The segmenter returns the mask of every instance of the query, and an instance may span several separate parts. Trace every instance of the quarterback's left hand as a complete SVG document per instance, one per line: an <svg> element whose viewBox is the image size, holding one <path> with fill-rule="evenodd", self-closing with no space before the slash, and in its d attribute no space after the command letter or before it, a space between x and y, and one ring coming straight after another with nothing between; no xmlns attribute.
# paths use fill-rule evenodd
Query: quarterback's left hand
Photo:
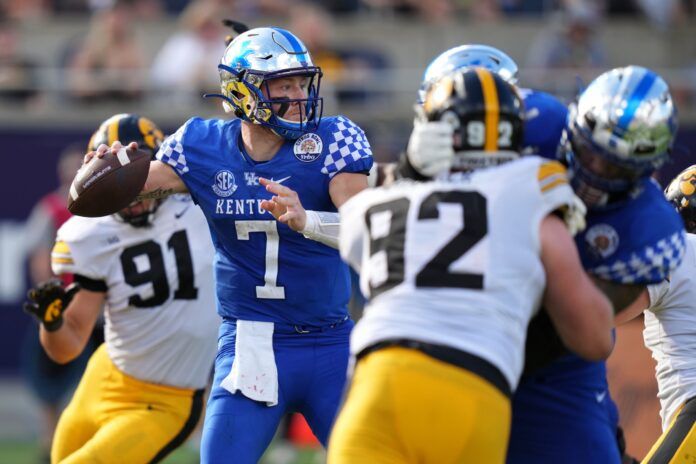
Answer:
<svg viewBox="0 0 696 464"><path fill-rule="evenodd" d="M305 209L301 203L299 197L295 191L278 183L265 178L259 178L260 184L264 186L267 190L275 195L269 200L263 200L259 206L272 214L279 222L287 224L293 230L299 232L303 231L305 227L307 218Z"/></svg>

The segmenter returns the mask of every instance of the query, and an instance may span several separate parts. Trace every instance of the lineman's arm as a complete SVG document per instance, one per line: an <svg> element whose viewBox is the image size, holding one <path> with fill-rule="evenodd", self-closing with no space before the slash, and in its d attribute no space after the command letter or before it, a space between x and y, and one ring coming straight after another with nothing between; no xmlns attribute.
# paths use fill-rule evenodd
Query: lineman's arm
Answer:
<svg viewBox="0 0 696 464"><path fill-rule="evenodd" d="M546 289L543 302L556 329L563 342L571 350L587 360L602 360L610 354L613 342L611 332L613 325L613 314L610 302L594 284L582 267L574 242L563 221L554 215L549 215L542 222L540 230L541 240L541 257L547 277Z"/></svg>
<svg viewBox="0 0 696 464"><path fill-rule="evenodd" d="M643 292L648 293L645 285L622 284L602 279L592 276L593 282L605 295L613 305L615 314L624 318L622 313L631 308L636 299L640 297ZM643 309L647 308L646 305Z"/></svg>
<svg viewBox="0 0 696 464"><path fill-rule="evenodd" d="M148 176L142 191L133 201L138 201L146 199L150 199L163 198L175 193L184 193L188 192L187 187L171 166L158 160L153 160L150 164ZM120 142L116 141L110 147L104 144L100 145L95 152L87 153L83 163L87 163L94 157L102 158L108 154L115 156L122 147ZM130 142L127 147L133 150L138 148L137 142Z"/></svg>
<svg viewBox="0 0 696 464"><path fill-rule="evenodd" d="M615 316L615 325L619 325L627 322L633 319L639 315L645 310L650 307L650 297L647 288L644 288L638 295L633 302Z"/></svg>
<svg viewBox="0 0 696 464"><path fill-rule="evenodd" d="M40 329L40 341L49 357L56 362L62 364L68 363L79 356L84 349L103 307L106 293L102 292L80 289L73 298L63 314L63 324L59 329L51 332L45 329L43 324Z"/></svg>

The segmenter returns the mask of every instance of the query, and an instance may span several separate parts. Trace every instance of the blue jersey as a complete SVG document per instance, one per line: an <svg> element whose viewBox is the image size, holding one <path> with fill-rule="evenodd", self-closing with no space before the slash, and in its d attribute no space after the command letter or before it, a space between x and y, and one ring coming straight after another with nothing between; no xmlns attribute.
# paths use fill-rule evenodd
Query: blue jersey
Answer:
<svg viewBox="0 0 696 464"><path fill-rule="evenodd" d="M662 282L680 262L684 254L685 242L685 234L682 220L674 208L665 198L660 186L653 179L644 179L637 193L628 200L612 207L591 211L587 216L587 228L576 236L576 242L584 268L601 279L622 284L646 285Z"/></svg>
<svg viewBox="0 0 696 464"><path fill-rule="evenodd" d="M523 144L523 153L528 154L536 154L545 158L556 160L558 155L558 148L566 122L568 111L567 107L558 99L550 94L536 90L528 89L519 89L525 105L525 126Z"/></svg>
<svg viewBox="0 0 696 464"><path fill-rule="evenodd" d="M316 132L305 134L295 141L286 140L274 157L268 161L256 162L245 153L241 139L241 121L192 118L165 141L156 156L174 168L206 216L216 250L215 265L218 313L225 318L286 323L297 325L319 326L339 320L346 315L350 289L349 273L337 250L309 239L276 221L272 215L260 207L260 202L273 196L259 183L259 177L272 179L296 191L304 207L310 210L336 212L329 194L329 182L338 173L368 173L373 161L370 146L362 130L346 117L325 117Z"/></svg>
<svg viewBox="0 0 696 464"><path fill-rule="evenodd" d="M616 440L617 410L609 395L604 362L588 362L570 353L527 377L523 377L513 399L513 418L507 464L579 463L594 462L617 464L621 461ZM584 268L600 278L623 284L650 284L660 281L680 263L683 254L685 238L681 219L665 198L661 190L652 180L646 179L631 198L610 208L588 210L586 230L576 236L576 243ZM556 159L568 112L556 98L542 92L524 91L527 116L525 136L525 151L536 152L545 157Z"/></svg>
<svg viewBox="0 0 696 464"><path fill-rule="evenodd" d="M671 204L666 200L660 187L651 179L645 179L637 195L619 205L603 210L591 210L587 217L587 228L575 237L576 243L583 266L587 271L601 279L622 284L648 285L661 282L676 268L683 258L686 238L682 220ZM604 362L588 362L574 355L567 355L546 368L538 375L549 375L549 370L562 373L567 383L582 384L600 392L605 382L606 370Z"/></svg>

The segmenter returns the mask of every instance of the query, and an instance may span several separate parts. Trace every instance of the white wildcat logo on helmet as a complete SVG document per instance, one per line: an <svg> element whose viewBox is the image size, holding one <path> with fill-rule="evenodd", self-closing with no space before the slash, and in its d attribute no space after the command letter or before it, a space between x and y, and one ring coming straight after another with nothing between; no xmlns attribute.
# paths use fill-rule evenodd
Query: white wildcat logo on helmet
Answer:
<svg viewBox="0 0 696 464"><path fill-rule="evenodd" d="M207 94L224 99L223 106L226 112L234 112L236 116L246 121L266 126L282 137L293 140L305 133L315 131L321 119L323 100L318 96L322 73L319 67L314 66L307 48L295 35L283 29L274 27L263 27L249 30L236 37L228 46L218 66L221 79L221 94ZM307 88L307 98L300 99L276 98L272 99L265 97L262 87L268 80L293 76L304 76L308 77ZM300 121L291 121L273 111L273 104L286 108L293 103L299 103L300 111Z"/></svg>

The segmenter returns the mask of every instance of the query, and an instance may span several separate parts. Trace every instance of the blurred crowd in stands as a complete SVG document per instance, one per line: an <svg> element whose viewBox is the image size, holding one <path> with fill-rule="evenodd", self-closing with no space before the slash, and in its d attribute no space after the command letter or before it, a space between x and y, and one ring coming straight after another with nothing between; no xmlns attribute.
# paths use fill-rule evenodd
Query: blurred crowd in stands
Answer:
<svg viewBox="0 0 696 464"><path fill-rule="evenodd" d="M590 4L610 16L631 16L644 15L657 25L664 26L683 20L685 15L694 13L695 5L693 0L313 0L258 0L254 1L236 0L218 0L213 3L240 17L277 16L289 15L299 3L311 3L322 7L331 14L339 15L369 12L391 16L415 16L431 21L450 21L453 14L469 15L481 19L497 19L513 15L540 15L549 13L573 4ZM5 0L6 12L12 19L29 19L57 14L89 14L112 7L115 3L129 3L140 17L152 18L167 15L179 15L198 0L134 0L125 2L117 0Z"/></svg>
<svg viewBox="0 0 696 464"><path fill-rule="evenodd" d="M46 103L46 79L39 69L59 69L58 78L50 78L53 95L59 93L59 104L91 106L107 101L160 103L173 110L191 108L191 103L201 106L200 94L216 90L219 84L216 65L224 49L224 37L231 32L221 24L221 18L233 18L254 25L267 18L282 18L282 23L304 40L324 74L322 92L329 105L359 104L379 98L386 98L392 81L387 77L401 66L377 40L364 44L346 43L335 36L333 25L350 17L364 17L407 24L450 25L458 22L503 24L507 21L543 18L543 24L525 56L516 56L525 84L544 83L541 87L567 99L572 98L578 87L569 79L561 80L548 73L548 69L577 70L580 77L589 81L598 71L617 64L608 61L605 41L612 36L603 29L612 20L630 18L658 35L684 24L696 24L696 0L300 0L4 0L0 5L0 104L15 104L31 109ZM50 64L26 55L19 42L22 30L53 17L82 18L90 27L63 45ZM684 56L677 73L684 86L673 89L679 103L696 104L696 47L692 47L691 56ZM171 21L169 37L158 50L150 54L142 41L148 38L137 25L149 19Z"/></svg>

